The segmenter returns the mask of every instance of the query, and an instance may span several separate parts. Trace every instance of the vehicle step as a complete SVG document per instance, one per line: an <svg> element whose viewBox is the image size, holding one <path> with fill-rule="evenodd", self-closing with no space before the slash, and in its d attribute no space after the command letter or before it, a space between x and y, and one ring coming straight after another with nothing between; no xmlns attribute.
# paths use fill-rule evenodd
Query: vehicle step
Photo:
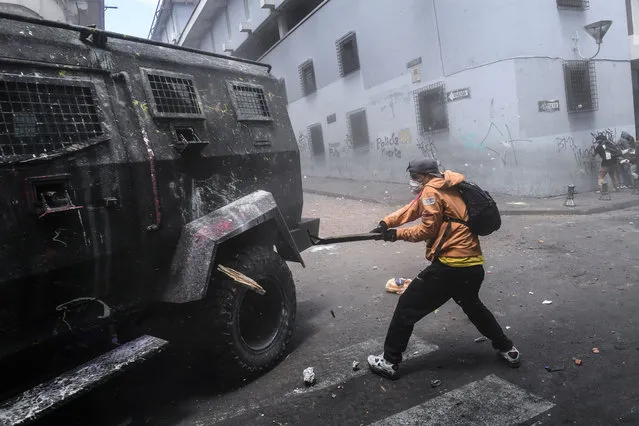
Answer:
<svg viewBox="0 0 639 426"><path fill-rule="evenodd" d="M144 335L95 358L90 361L60 375L47 382L36 386L0 404L0 425L23 425L38 419L47 412L87 392L99 384L157 353L169 342L156 337Z"/></svg>

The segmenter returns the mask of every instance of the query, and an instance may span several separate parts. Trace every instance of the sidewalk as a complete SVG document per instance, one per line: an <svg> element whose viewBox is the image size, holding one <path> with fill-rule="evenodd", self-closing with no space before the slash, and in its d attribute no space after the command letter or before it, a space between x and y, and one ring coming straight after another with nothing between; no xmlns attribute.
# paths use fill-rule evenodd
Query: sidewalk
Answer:
<svg viewBox="0 0 639 426"><path fill-rule="evenodd" d="M617 210L635 206L639 206L639 194L632 194L632 190L626 189L619 192L610 192L610 200L600 200L600 195L593 192L577 193L574 199L576 207L564 207L566 195L544 198L521 197L495 194L491 194L498 204L500 211L503 215L585 215ZM321 177L306 176L303 180L303 192L336 197L340 197L389 205L394 207L409 203L413 198L408 187L408 183L402 184L383 182L373 182Z"/></svg>

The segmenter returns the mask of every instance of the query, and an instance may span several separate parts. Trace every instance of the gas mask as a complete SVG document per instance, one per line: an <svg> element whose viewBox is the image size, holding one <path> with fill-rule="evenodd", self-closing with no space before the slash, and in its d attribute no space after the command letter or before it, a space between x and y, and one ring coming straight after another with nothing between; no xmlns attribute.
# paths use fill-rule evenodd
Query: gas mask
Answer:
<svg viewBox="0 0 639 426"><path fill-rule="evenodd" d="M415 180L411 178L409 181L409 185L411 192L415 194L420 193L424 186L424 184L419 181Z"/></svg>

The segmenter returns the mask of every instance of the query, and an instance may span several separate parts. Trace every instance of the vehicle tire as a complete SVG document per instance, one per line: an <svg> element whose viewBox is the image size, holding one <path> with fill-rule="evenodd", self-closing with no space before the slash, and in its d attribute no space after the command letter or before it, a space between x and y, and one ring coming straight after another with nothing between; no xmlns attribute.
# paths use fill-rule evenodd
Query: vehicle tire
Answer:
<svg viewBox="0 0 639 426"><path fill-rule="evenodd" d="M215 370L227 376L238 377L249 377L260 373L271 368L284 357L294 330L296 313L296 300L295 287L291 272L286 263L278 254L268 247L256 246L245 248L231 258L221 258L218 263L234 269L257 281L266 291L266 295L261 295L235 282L219 271L215 270L210 283L207 308L211 329L210 338L213 344L213 359L208 361L215 363Z"/></svg>

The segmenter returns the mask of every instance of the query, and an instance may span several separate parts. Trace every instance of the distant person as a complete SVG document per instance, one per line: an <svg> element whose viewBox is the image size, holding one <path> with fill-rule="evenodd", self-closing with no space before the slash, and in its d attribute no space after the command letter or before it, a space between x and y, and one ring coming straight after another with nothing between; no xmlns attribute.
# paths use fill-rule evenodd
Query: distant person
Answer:
<svg viewBox="0 0 639 426"><path fill-rule="evenodd" d="M416 323L452 298L461 308L481 333L492 341L492 345L511 366L519 366L520 353L505 334L493 315L481 301L478 294L484 278L484 260L478 237L465 225L456 221L468 221L468 214L465 202L453 186L465 180L464 175L450 171L440 173L436 160L424 159L410 162L407 170L410 174L410 186L414 193L419 194L412 203L384 218L372 232L382 233L385 241L427 242L426 256L432 263L417 276L400 296L386 336L383 354L368 356L369 367L374 373L393 379L398 378L398 368ZM390 229L420 219L420 223L412 227L399 229Z"/></svg>
<svg viewBox="0 0 639 426"><path fill-rule="evenodd" d="M636 142L632 136L623 130L617 144L621 151L621 155L619 165L619 170L621 177L621 181L625 187L634 187L634 181L631 170L631 166L634 162L636 146Z"/></svg>
<svg viewBox="0 0 639 426"><path fill-rule="evenodd" d="M619 183L617 173L617 159L620 155L619 148L610 141L608 139L605 135L600 134L596 136L596 143L593 147L593 155L599 155L602 160L598 176L598 181L599 191L601 191L606 175L610 175L614 188L617 192L619 189Z"/></svg>

